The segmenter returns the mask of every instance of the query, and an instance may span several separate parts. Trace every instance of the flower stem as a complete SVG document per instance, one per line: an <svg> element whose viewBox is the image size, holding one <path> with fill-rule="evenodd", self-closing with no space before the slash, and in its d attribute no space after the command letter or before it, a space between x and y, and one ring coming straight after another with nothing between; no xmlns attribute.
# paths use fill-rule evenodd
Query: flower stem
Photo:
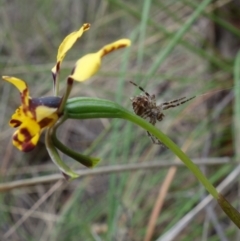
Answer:
<svg viewBox="0 0 240 241"><path fill-rule="evenodd" d="M68 180L70 176L71 179L77 178L79 175L71 170L61 159L58 153L56 148L54 146L52 142L51 135L52 134L51 131L52 131L51 128L48 128L46 131L45 138L45 142L47 150L53 162L57 165L60 170Z"/></svg>
<svg viewBox="0 0 240 241"><path fill-rule="evenodd" d="M203 185L206 189L219 203L222 209L235 224L240 228L240 213L220 194L219 194L215 188L204 175L201 171L179 147L173 142L163 133L154 126L140 117L127 110L121 106L116 103L112 102L108 100L88 98L89 97L83 97L77 98L69 99L66 104L65 109L65 114L67 118L78 119L103 118L119 118L128 120L141 127L153 135L157 138L166 146L181 160Z"/></svg>
<svg viewBox="0 0 240 241"><path fill-rule="evenodd" d="M74 80L70 77L68 77L67 82L67 86L66 91L63 97L62 98L60 105L58 109L58 114L62 114L63 111L66 103L70 94L71 90L72 90L73 82Z"/></svg>

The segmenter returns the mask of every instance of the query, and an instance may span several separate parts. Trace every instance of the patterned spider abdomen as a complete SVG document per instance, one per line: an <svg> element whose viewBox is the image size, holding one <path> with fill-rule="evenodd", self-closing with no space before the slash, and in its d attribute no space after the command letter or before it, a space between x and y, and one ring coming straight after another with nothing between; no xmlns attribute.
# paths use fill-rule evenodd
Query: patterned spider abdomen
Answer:
<svg viewBox="0 0 240 241"><path fill-rule="evenodd" d="M149 111L151 108L150 104L149 103L148 97L144 96L137 96L130 99L132 100L132 104L134 112L139 116L143 117L143 118L148 116Z"/></svg>

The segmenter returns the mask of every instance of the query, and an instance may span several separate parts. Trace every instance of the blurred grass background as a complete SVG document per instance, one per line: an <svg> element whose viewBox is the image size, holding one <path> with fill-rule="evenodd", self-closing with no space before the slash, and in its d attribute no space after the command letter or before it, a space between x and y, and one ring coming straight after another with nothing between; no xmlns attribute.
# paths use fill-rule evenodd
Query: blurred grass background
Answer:
<svg viewBox="0 0 240 241"><path fill-rule="evenodd" d="M131 48L112 53L104 58L101 69L95 77L85 83L75 83L71 96L89 96L113 100L132 110L130 97L139 94L139 90L130 84L131 80L141 85L151 94L155 94L159 103L185 96L189 97L197 95L195 99L179 107L165 111L166 118L156 125L180 146L192 160L201 158L210 163L213 159L219 164L201 165L203 171L216 186L232 173L236 167L234 163L239 135L233 123L238 110L234 107L234 60L240 45L240 5L238 1L217 0L208 5L183 37L173 45L173 50L168 53L158 66L159 58L172 40L179 29L183 28L190 17L203 1L193 0L170 1L156 0L137 1L115 0L95 1L91 0L73 1L32 1L0 0L0 63L2 75L11 75L26 80L34 97L52 95L51 68L55 65L57 49L63 38L86 22L91 23L91 28L74 46L65 59L61 73L61 94L65 87L65 80L77 59L87 53L96 51L106 44L121 38L129 38L133 41ZM60 181L47 184L39 184L29 187L20 188L0 194L0 240L56 240L60 241L71 240L97 241L104 240L126 241L151 240L237 240L238 230L215 203L205 207L192 218L190 223L184 223L183 217L196 207L206 195L205 191L185 167L172 168L170 163L176 159L171 152L153 144L144 132L137 127L123 120L100 120L69 121L63 125L60 132L61 140L75 150L102 158L100 166L109 166L119 164L148 163L155 161L162 163L169 163L169 167L129 172L122 172L83 177L70 183ZM51 161L45 149L43 137L35 150L29 154L21 153L12 146L11 139L13 131L8 125L8 121L20 100L18 92L14 87L1 81L0 121L1 183L58 173L58 169ZM239 187L236 179L226 189L225 196L236 208L239 204ZM159 215L155 208L156 220L150 218L153 208L160 207L158 202L161 198L165 199ZM83 168L65 156L61 156L71 167L76 169ZM174 235L175 226L180 223L183 227ZM169 230L172 235L169 239L163 237ZM14 227L13 232L6 237L6 233ZM163 198L161 191L165 188L166 194ZM221 164L222 160L227 160L227 164ZM172 178L167 181L172 172Z"/></svg>

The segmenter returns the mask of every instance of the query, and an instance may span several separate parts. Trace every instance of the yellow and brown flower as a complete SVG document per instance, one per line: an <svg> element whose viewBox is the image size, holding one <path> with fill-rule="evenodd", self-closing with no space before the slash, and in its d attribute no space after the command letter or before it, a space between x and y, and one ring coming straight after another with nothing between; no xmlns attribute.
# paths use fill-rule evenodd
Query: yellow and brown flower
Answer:
<svg viewBox="0 0 240 241"><path fill-rule="evenodd" d="M7 76L3 76L3 79L13 84L20 92L21 100L22 104L15 112L12 117L9 123L11 127L15 128L18 127L18 129L13 135L13 145L17 147L20 150L26 152L31 151L36 145L39 139L41 133L44 128L51 126L57 121L58 117L57 110L61 100L61 98L57 97L51 97L31 98L29 95L29 90L27 84L23 80L13 77Z"/></svg>
<svg viewBox="0 0 240 241"><path fill-rule="evenodd" d="M68 76L67 81L67 88L63 97L58 97L58 90L59 88L58 79L62 61L67 53L78 39L82 36L82 34L90 28L90 24L85 23L79 30L71 33L63 40L58 49L56 65L52 68L52 72L54 83L54 96L50 97L30 98L29 91L27 84L23 80L13 77L7 76L3 76L3 79L13 84L20 91L21 101L21 105L14 113L9 123L11 127L18 128L13 135L13 145L17 147L20 150L26 152L31 151L36 146L42 131L46 128L50 127L55 124L55 123L62 114L66 102L70 93L74 80L82 82L88 79L97 72L100 67L102 57L113 51L130 45L131 43L129 39L121 39L105 46L97 52L85 55L77 61L72 71L71 75Z"/></svg>

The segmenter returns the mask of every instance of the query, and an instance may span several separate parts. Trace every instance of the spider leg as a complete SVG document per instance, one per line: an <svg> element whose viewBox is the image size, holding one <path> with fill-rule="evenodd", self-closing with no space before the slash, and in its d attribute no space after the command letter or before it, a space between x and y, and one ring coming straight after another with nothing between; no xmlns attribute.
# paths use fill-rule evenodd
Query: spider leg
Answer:
<svg viewBox="0 0 240 241"><path fill-rule="evenodd" d="M153 135L147 131L147 134L151 140L153 144L160 145L161 147L165 147L166 149L166 146L159 140ZM152 117L153 118L150 118L149 122L153 125L157 124L156 123L156 118Z"/></svg>
<svg viewBox="0 0 240 241"><path fill-rule="evenodd" d="M187 97L184 97L170 101L162 103L162 105L168 105L173 103L178 102L181 100L185 99Z"/></svg>
<svg viewBox="0 0 240 241"><path fill-rule="evenodd" d="M150 96L150 98L154 103L156 106L156 98L154 94Z"/></svg>
<svg viewBox="0 0 240 241"><path fill-rule="evenodd" d="M152 116L151 115L149 122L150 123L153 125L157 124L156 123L156 118Z"/></svg>
<svg viewBox="0 0 240 241"><path fill-rule="evenodd" d="M142 88L142 87L131 81L129 81L129 82L140 89L147 97L151 98L153 96L149 96L151 95ZM154 98L155 100L155 95Z"/></svg>
<svg viewBox="0 0 240 241"><path fill-rule="evenodd" d="M176 102L178 101L171 102L169 102L169 104L165 104L167 105L163 107L163 110L170 109L168 108L173 108L177 106L181 105L193 99L194 98L195 98L195 96L190 98L178 103L172 104L170 104ZM180 99L177 101L184 99L185 98L187 97L185 97Z"/></svg>
<svg viewBox="0 0 240 241"><path fill-rule="evenodd" d="M160 145L162 147L167 148L164 144L153 135L147 131L147 134L151 140L153 144Z"/></svg>

